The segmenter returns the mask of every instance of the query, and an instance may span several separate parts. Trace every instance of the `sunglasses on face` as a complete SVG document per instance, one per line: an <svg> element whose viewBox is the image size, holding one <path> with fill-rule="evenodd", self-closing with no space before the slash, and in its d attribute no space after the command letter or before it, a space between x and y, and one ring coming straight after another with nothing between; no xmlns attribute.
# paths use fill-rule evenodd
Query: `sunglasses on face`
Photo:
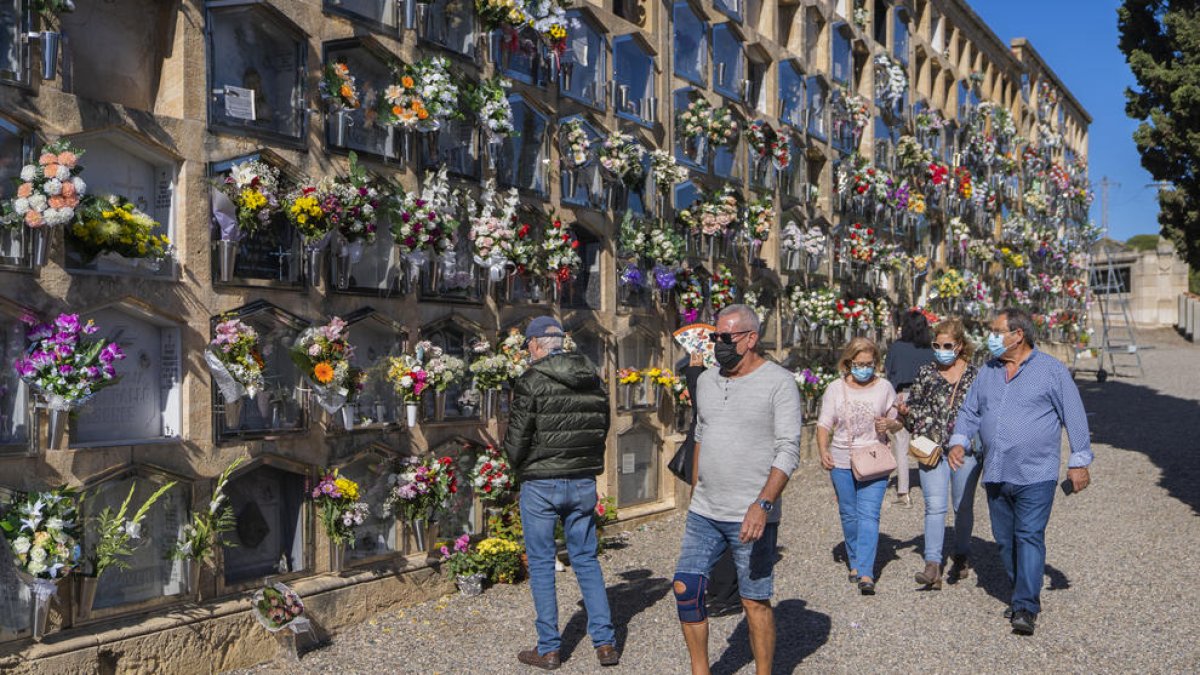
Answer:
<svg viewBox="0 0 1200 675"><path fill-rule="evenodd" d="M722 333L714 332L709 334L709 340L714 343L721 342L725 344L733 344L736 336L744 335L755 331L747 330L744 331L726 332Z"/></svg>
<svg viewBox="0 0 1200 675"><path fill-rule="evenodd" d="M956 342L944 343L932 342L931 347L936 350L936 349L947 350L953 350L958 346Z"/></svg>

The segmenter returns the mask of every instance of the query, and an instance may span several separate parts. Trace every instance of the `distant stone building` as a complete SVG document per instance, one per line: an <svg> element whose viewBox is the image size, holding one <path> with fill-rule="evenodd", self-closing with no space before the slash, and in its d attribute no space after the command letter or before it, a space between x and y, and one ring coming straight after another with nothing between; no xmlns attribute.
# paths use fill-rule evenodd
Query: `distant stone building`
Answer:
<svg viewBox="0 0 1200 675"><path fill-rule="evenodd" d="M1109 239L1100 240L1093 249L1092 284L1094 289L1117 288L1118 282L1128 302L1132 320L1139 327L1158 327L1176 325L1178 318L1178 297L1188 291L1188 265L1178 255L1173 245L1161 236L1154 250L1137 251L1122 243ZM1116 279L1109 283L1109 261ZM1099 316L1093 316L1093 323L1098 326Z"/></svg>

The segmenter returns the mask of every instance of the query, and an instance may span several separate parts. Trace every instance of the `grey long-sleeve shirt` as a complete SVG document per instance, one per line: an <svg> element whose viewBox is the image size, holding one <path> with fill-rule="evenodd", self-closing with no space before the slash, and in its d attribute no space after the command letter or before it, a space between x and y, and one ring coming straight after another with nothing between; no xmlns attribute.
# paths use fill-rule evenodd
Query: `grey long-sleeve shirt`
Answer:
<svg viewBox="0 0 1200 675"><path fill-rule="evenodd" d="M699 475L689 510L716 521L741 522L766 483L772 467L790 476L799 465L802 418L800 396L792 374L775 363L767 362L748 375L737 378L728 378L721 375L718 368L710 368L700 376L696 394L698 419L694 439L699 446ZM778 522L781 512L777 505L768 518L768 522Z"/></svg>

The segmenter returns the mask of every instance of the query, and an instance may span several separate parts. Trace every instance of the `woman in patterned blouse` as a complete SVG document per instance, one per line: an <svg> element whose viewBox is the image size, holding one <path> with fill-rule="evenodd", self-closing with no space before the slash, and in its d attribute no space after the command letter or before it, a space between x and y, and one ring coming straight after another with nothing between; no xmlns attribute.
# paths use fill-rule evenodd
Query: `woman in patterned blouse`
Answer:
<svg viewBox="0 0 1200 675"><path fill-rule="evenodd" d="M973 350L960 320L951 317L934 326L934 363L923 366L918 373L905 402L898 407L905 425L914 438L921 436L931 439L946 451L958 411L978 371L970 362ZM964 466L956 470L950 468L944 455L933 468L920 464L920 482L925 503L924 550L925 568L914 577L927 589L941 590L942 585L943 544L948 492L952 495L955 515L954 553L948 579L953 583L969 576L968 554L973 525L974 492L978 482L982 462L973 451L968 451Z"/></svg>

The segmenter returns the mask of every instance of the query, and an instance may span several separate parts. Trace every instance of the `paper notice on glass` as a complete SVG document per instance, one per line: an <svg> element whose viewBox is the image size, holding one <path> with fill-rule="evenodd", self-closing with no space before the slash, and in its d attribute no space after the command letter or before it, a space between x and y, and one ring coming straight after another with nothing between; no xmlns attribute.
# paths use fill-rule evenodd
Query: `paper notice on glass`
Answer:
<svg viewBox="0 0 1200 675"><path fill-rule="evenodd" d="M252 121L256 120L255 99L255 91L251 89L225 85L224 90L225 113L228 117Z"/></svg>
<svg viewBox="0 0 1200 675"><path fill-rule="evenodd" d="M634 473L636 465L636 453L622 453L621 470L621 474L630 474Z"/></svg>

